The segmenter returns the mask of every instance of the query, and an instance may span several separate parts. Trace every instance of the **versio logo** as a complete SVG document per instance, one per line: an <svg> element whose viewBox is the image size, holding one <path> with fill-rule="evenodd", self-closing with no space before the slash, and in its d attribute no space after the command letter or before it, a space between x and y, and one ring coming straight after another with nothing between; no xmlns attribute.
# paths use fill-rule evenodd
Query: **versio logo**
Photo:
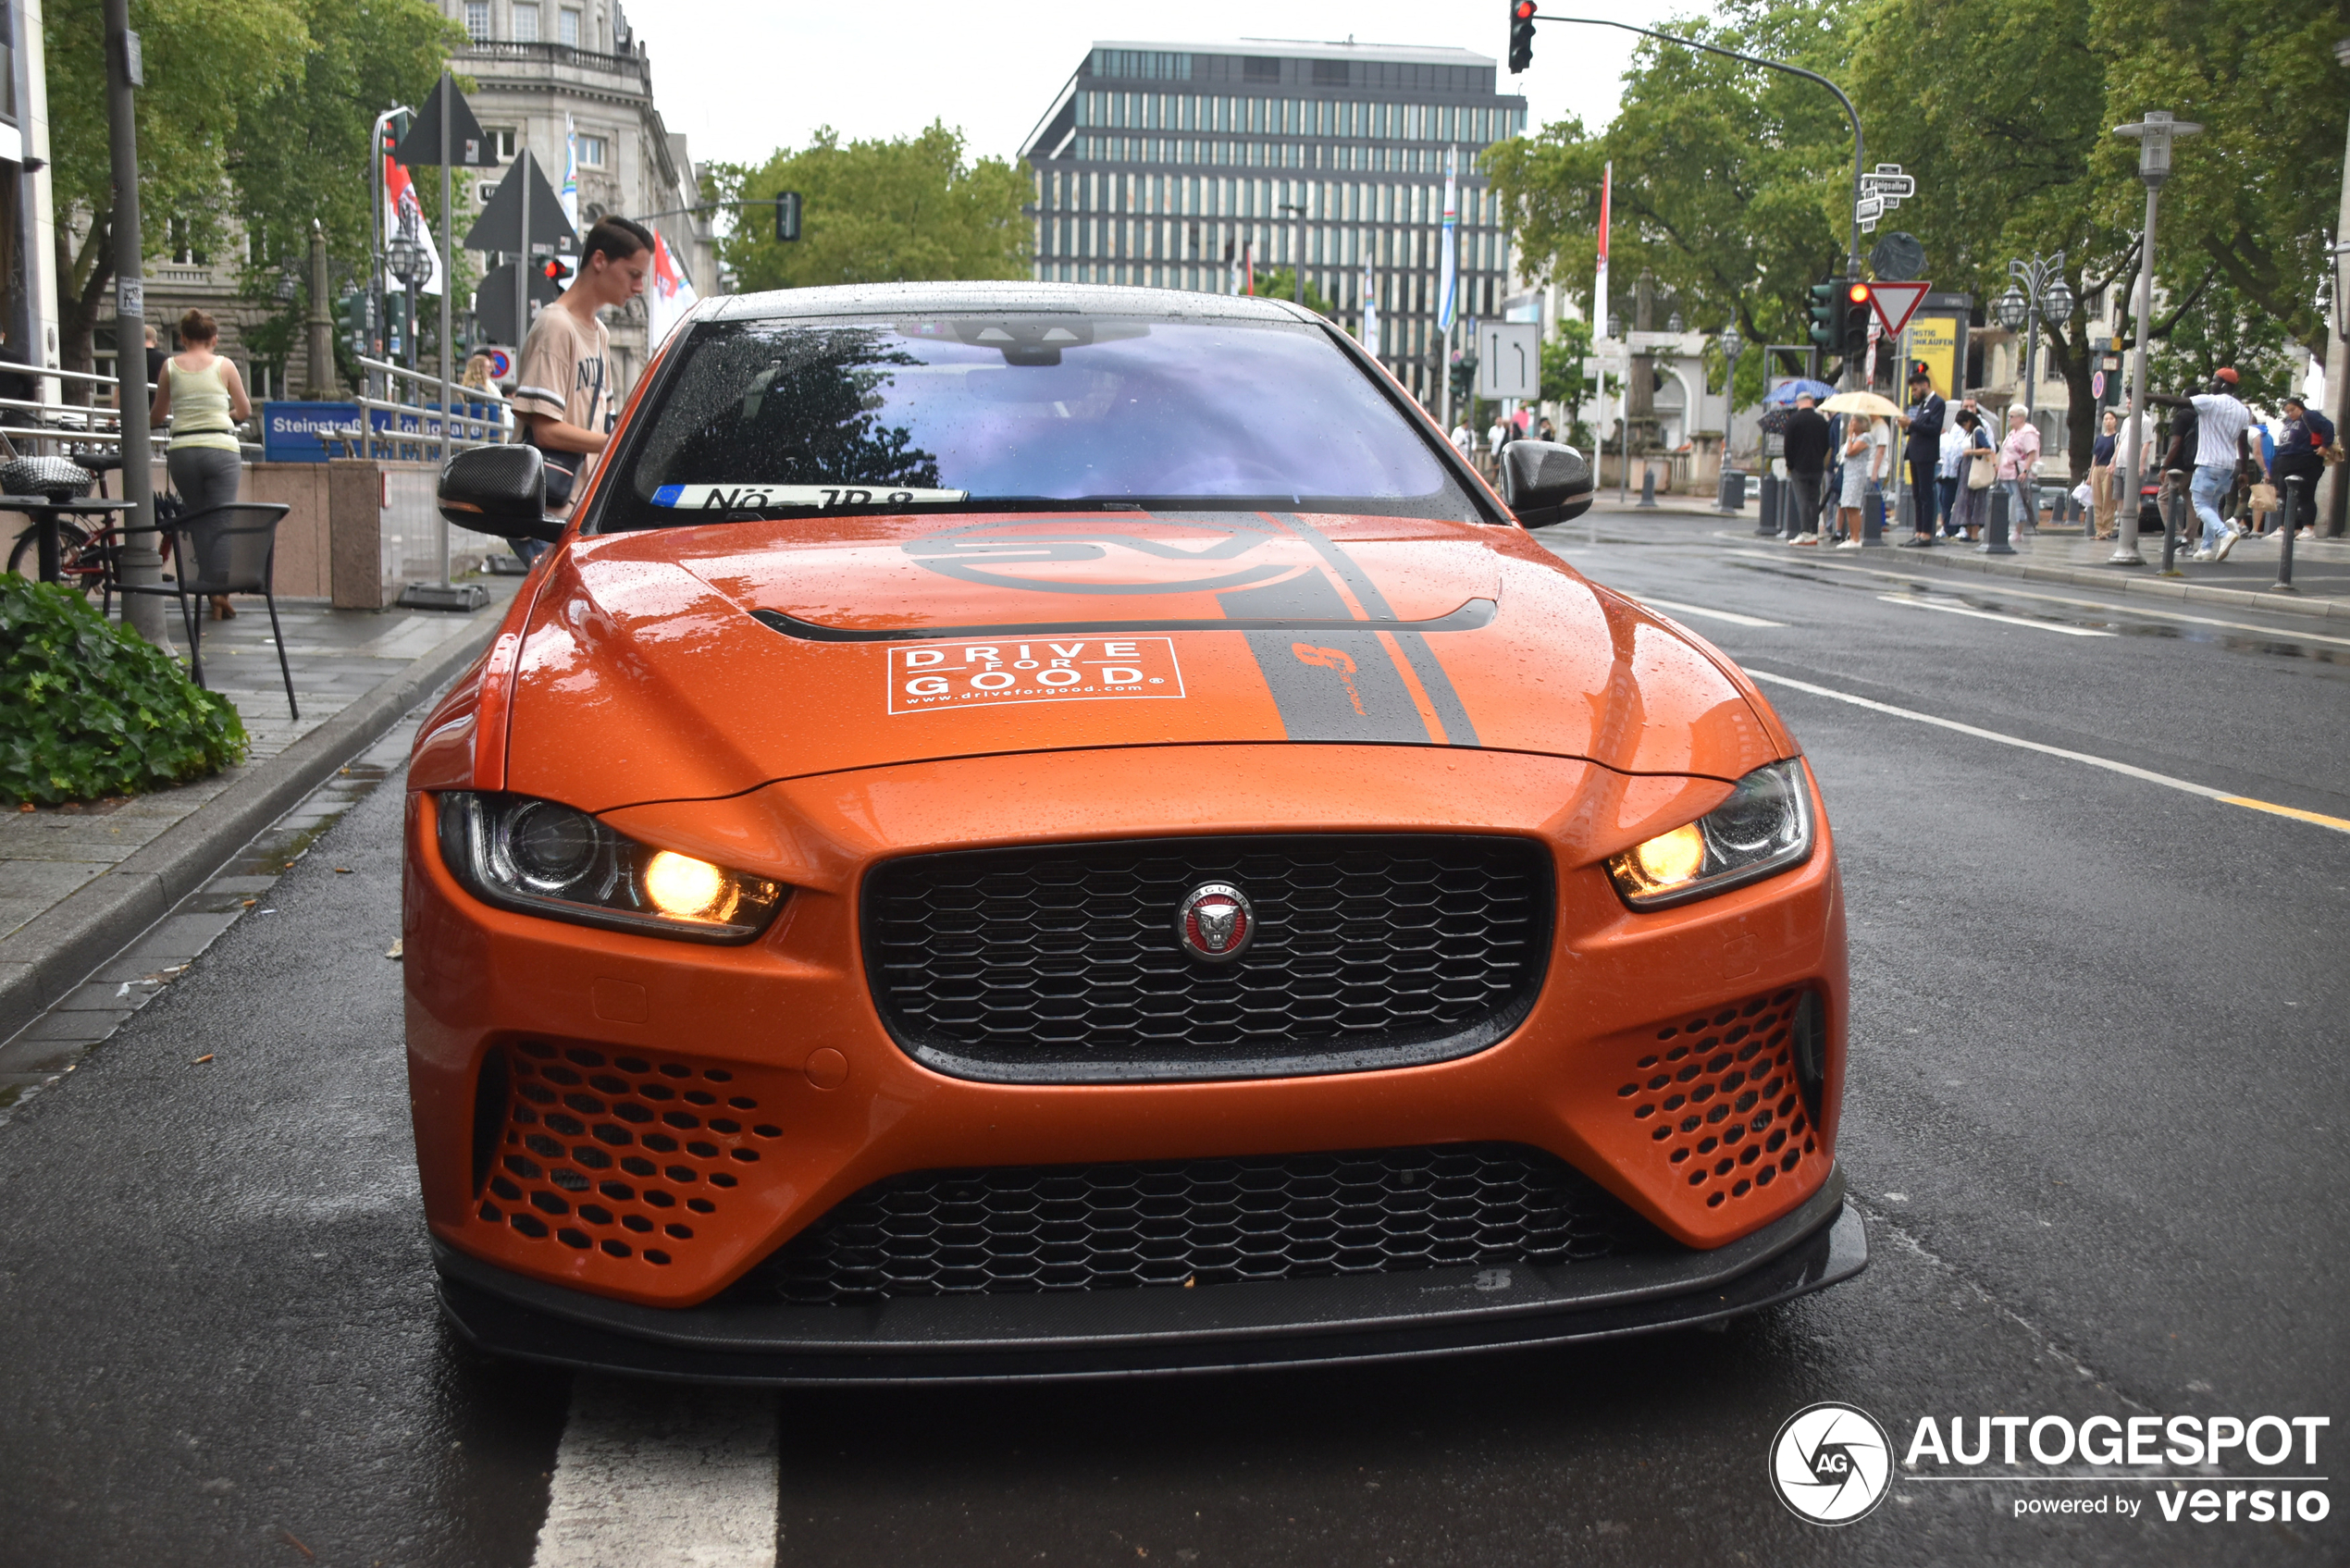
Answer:
<svg viewBox="0 0 2350 1568"><path fill-rule="evenodd" d="M1863 1410L1829 1401L1807 1407L1787 1419L1773 1440L1769 1459L1771 1477L1775 1492L1791 1512L1812 1523L1833 1526L1852 1523L1876 1509L1888 1490L1891 1468L1889 1441L1884 1428Z"/></svg>

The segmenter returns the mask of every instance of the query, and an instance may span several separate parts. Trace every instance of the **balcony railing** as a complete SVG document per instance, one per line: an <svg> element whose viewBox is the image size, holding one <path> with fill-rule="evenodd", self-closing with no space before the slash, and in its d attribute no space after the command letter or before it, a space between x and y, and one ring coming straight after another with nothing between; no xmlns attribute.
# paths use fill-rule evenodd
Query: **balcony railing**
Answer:
<svg viewBox="0 0 2350 1568"><path fill-rule="evenodd" d="M636 53L611 54L557 43L476 39L456 56L460 61L497 61L569 66L587 71L637 78L649 93L649 64L643 56Z"/></svg>

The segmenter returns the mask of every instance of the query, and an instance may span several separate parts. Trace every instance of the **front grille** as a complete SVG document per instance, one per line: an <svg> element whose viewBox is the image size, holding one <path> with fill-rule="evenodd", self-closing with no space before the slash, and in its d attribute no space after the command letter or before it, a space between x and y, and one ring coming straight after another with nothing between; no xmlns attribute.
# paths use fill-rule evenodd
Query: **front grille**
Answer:
<svg viewBox="0 0 2350 1568"><path fill-rule="evenodd" d="M909 1174L866 1187L763 1262L736 1289L800 1304L839 1304L906 1297L1123 1290L1410 1272L1453 1266L1579 1262L1666 1244L1659 1232L1577 1170L1540 1150L1511 1144L1455 1144L1365 1151L1105 1165L988 1168Z"/></svg>
<svg viewBox="0 0 2350 1568"><path fill-rule="evenodd" d="M890 1032L920 1060L958 1076L1016 1081L1191 1079L1330 1072L1449 1059L1493 1044L1527 1014L1540 985L1548 956L1552 881L1548 853L1535 841L1496 836L1326 834L1126 841L943 854L888 861L871 873L864 890L865 948L871 990ZM1192 890L1211 880L1238 885L1255 907L1255 937L1237 962L1210 966L1185 956L1175 936L1176 907Z"/></svg>

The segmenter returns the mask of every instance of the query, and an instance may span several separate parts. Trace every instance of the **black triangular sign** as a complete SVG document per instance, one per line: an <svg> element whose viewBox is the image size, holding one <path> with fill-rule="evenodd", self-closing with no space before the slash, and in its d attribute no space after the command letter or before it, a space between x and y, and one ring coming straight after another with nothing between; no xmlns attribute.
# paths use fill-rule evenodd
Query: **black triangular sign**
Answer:
<svg viewBox="0 0 2350 1568"><path fill-rule="evenodd" d="M513 262L490 269L476 290L475 302L478 325L486 340L512 344L521 342L527 327L517 328L513 321L515 302ZM562 290L535 266L527 279L528 296L543 306L560 299Z"/></svg>
<svg viewBox="0 0 2350 1568"><path fill-rule="evenodd" d="M396 161L408 167L448 164L451 167L483 168L499 167L495 144L489 140L451 77L444 73L392 154ZM439 141L442 94L448 94L451 130L454 155L444 159Z"/></svg>
<svg viewBox="0 0 2350 1568"><path fill-rule="evenodd" d="M499 182L496 191L462 243L467 249L521 254L526 249L521 238L522 193L526 180L530 193L530 240L533 246L575 250L578 237L563 213L559 201L531 153L526 148L519 154L511 172Z"/></svg>

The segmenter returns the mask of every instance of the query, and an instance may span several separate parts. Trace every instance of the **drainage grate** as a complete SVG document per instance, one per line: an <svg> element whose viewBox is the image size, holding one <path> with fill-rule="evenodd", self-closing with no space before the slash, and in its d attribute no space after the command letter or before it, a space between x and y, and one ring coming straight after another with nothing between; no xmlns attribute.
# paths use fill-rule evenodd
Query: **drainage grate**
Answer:
<svg viewBox="0 0 2350 1568"><path fill-rule="evenodd" d="M1667 1244L1653 1228L1571 1167L1540 1150L1511 1144L1455 1144L1348 1152L1089 1166L1008 1167L919 1173L879 1182L852 1196L761 1265L738 1287L806 1304L833 1304L901 1297L1113 1290L1406 1272L1453 1266L1576 1262Z"/></svg>

